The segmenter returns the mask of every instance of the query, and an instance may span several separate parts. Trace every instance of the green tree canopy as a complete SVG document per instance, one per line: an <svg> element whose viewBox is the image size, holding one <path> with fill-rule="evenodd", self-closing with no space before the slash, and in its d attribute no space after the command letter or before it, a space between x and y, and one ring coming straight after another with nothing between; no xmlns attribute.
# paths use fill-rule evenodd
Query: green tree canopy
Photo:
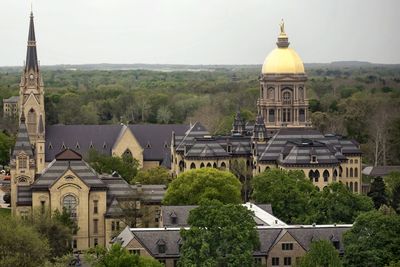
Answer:
<svg viewBox="0 0 400 267"><path fill-rule="evenodd" d="M230 203L237 204L241 203L241 184L237 178L231 173L227 171L223 171L212 168L204 168L200 169L196 169L185 172L181 174L174 180L170 183L164 198L163 203L166 205L198 205L203 200L217 200L225 204Z"/></svg>
<svg viewBox="0 0 400 267"><path fill-rule="evenodd" d="M31 226L22 223L14 219L0 216L0 266L20 266L33 267L42 266L45 262L50 254L50 249L46 238L44 238Z"/></svg>
<svg viewBox="0 0 400 267"><path fill-rule="evenodd" d="M111 246L109 250L108 250L103 247L98 247L88 250L85 255L85 259L94 267L110 267L108 266L117 267L162 267L163 265L154 259L142 257L135 254L131 254L119 244L117 243Z"/></svg>
<svg viewBox="0 0 400 267"><path fill-rule="evenodd" d="M134 178L137 173L138 165L138 161L130 156L125 154L123 157L110 156L106 155L100 153L95 150L89 151L88 161L93 168L99 173L106 173L111 174L115 171L123 178L128 182L129 182Z"/></svg>
<svg viewBox="0 0 400 267"><path fill-rule="evenodd" d="M311 214L311 206L309 205L312 197L316 195L318 192L313 184L309 180L305 178L303 171L288 171L276 169L270 169L258 175L253 178L253 186L254 190L252 196L257 203L269 203L273 206L274 215L287 223L299 223L304 222L309 214Z"/></svg>
<svg viewBox="0 0 400 267"><path fill-rule="evenodd" d="M304 257L301 258L299 265L295 266L302 267L342 267L341 259L340 259L338 251L335 248L329 241L325 240L316 241L311 243L311 247Z"/></svg>
<svg viewBox="0 0 400 267"><path fill-rule="evenodd" d="M373 203L369 197L353 193L344 185L341 183L332 183L325 187L323 191L313 196L311 202L311 206L313 206L313 214L306 221L306 223L317 223L321 224L338 223L353 223L357 216L362 212L370 211L373 207Z"/></svg>
<svg viewBox="0 0 400 267"><path fill-rule="evenodd" d="M143 169L138 171L137 175L135 177L132 181L135 183L146 184L162 184L166 185L170 182L171 178L171 174L170 174L169 170L164 167L160 166L156 167L145 170Z"/></svg>
<svg viewBox="0 0 400 267"><path fill-rule="evenodd" d="M252 266L253 260L252 253L259 243L258 234L255 227L256 225L251 212L245 207L241 205L230 204L224 205L218 201L203 201L199 207L191 211L189 215L188 222L190 226L189 230L181 229L181 235L183 242L181 256L179 262L179 266L230 266L235 267L248 266Z"/></svg>
<svg viewBox="0 0 400 267"><path fill-rule="evenodd" d="M344 234L344 244L345 248L344 265L350 267L355 266L378 267L382 267L393 261L400 261L400 238L399 234L400 230L400 216L396 215L385 214L376 210L360 214L357 218L351 230Z"/></svg>
<svg viewBox="0 0 400 267"><path fill-rule="evenodd" d="M387 204L388 200L387 194L385 188L385 184L382 178L383 177L376 177L372 183L371 182L370 192L368 192L368 196L373 200L375 209L378 209L383 205Z"/></svg>
<svg viewBox="0 0 400 267"><path fill-rule="evenodd" d="M10 151L12 148L15 142L13 137L6 134L2 132L0 132L0 165L4 165L3 166L8 164L10 160Z"/></svg>
<svg viewBox="0 0 400 267"><path fill-rule="evenodd" d="M389 203L392 208L399 214L400 214L400 172L392 172L387 176L385 178L385 182L387 186L388 195L389 197Z"/></svg>

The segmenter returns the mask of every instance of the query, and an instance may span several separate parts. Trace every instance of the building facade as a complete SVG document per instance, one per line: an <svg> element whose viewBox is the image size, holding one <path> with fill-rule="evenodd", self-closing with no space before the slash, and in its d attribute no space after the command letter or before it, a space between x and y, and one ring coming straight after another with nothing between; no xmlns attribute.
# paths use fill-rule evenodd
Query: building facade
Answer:
<svg viewBox="0 0 400 267"><path fill-rule="evenodd" d="M171 144L171 171L176 175L187 170L206 167L225 169L235 168L238 164L245 165L248 171L255 175L271 168L276 168L288 170L302 170L306 176L321 190L331 182L342 182L353 192L357 193L361 192L361 169L362 153L357 142L335 134L323 134L311 127L305 84L307 78L302 61L295 51L289 47L289 42L282 23L276 48L265 58L260 77L260 96L257 103L258 113L254 124L248 124L242 118L239 110L235 116L230 136L211 136L207 130L199 123L194 124L184 135L173 133Z"/></svg>

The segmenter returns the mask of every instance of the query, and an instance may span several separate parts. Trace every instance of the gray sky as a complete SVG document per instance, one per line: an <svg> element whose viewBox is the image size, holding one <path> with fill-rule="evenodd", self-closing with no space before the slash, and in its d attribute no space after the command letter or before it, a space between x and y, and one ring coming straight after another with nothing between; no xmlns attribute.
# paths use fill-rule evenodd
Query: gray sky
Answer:
<svg viewBox="0 0 400 267"><path fill-rule="evenodd" d="M380 63L400 63L400 36L399 32L400 20L400 0L222 0L33 0L39 59L42 65L66 64L103 63L217 64L261 64L266 56L275 46L281 18L285 19L285 27L292 47L297 51L304 62L327 62L343 60L356 60ZM30 8L30 0L0 0L0 65L22 65L25 56Z"/></svg>

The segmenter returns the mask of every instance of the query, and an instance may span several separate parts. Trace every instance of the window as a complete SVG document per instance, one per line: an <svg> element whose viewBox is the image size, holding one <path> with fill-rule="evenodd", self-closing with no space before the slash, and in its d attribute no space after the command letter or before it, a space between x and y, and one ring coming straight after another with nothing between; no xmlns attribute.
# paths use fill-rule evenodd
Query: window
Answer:
<svg viewBox="0 0 400 267"><path fill-rule="evenodd" d="M353 177L353 168L350 168L350 177Z"/></svg>
<svg viewBox="0 0 400 267"><path fill-rule="evenodd" d="M166 249L166 248L165 244L158 244L158 252L161 253L165 253Z"/></svg>
<svg viewBox="0 0 400 267"><path fill-rule="evenodd" d="M311 163L317 163L317 158L314 154L312 157L311 155Z"/></svg>
<svg viewBox="0 0 400 267"><path fill-rule="evenodd" d="M283 122L290 122L291 120L291 114L292 110L290 109L283 109Z"/></svg>
<svg viewBox="0 0 400 267"><path fill-rule="evenodd" d="M71 219L75 219L77 215L76 212L77 202L76 198L72 195L68 195L64 197L63 202L63 207L70 215Z"/></svg>
<svg viewBox="0 0 400 267"><path fill-rule="evenodd" d="M355 159L354 162L356 164L358 164L358 159Z"/></svg>
<svg viewBox="0 0 400 267"><path fill-rule="evenodd" d="M114 231L115 231L116 227L115 229L115 221L112 221L111 224L111 230Z"/></svg>
<svg viewBox="0 0 400 267"><path fill-rule="evenodd" d="M98 233L98 219L93 219L93 233L96 234Z"/></svg>
<svg viewBox="0 0 400 267"><path fill-rule="evenodd" d="M200 168L204 168L205 166L203 162L200 164Z"/></svg>
<svg viewBox="0 0 400 267"><path fill-rule="evenodd" d="M28 113L27 120L27 126L29 133L36 133L37 128L36 125L36 113L34 109L30 109Z"/></svg>
<svg viewBox="0 0 400 267"><path fill-rule="evenodd" d="M315 171L311 170L309 171L309 175L308 175L311 182L313 182L314 178L314 172Z"/></svg>
<svg viewBox="0 0 400 267"><path fill-rule="evenodd" d="M212 167L211 163L207 163L206 167L207 165L207 168L211 168Z"/></svg>
<svg viewBox="0 0 400 267"><path fill-rule="evenodd" d="M173 217L171 217L171 223L173 224L177 224L177 217L175 216Z"/></svg>
<svg viewBox="0 0 400 267"><path fill-rule="evenodd" d="M282 250L293 250L293 243L282 243Z"/></svg>
<svg viewBox="0 0 400 267"><path fill-rule="evenodd" d="M268 99L273 100L274 98L274 88L269 88L268 91Z"/></svg>
<svg viewBox="0 0 400 267"><path fill-rule="evenodd" d="M299 109L299 121L301 122L305 122L305 110L303 109Z"/></svg>
<svg viewBox="0 0 400 267"><path fill-rule="evenodd" d="M301 86L299 89L298 87L298 99L300 100L304 100L304 90Z"/></svg>
<svg viewBox="0 0 400 267"><path fill-rule="evenodd" d="M353 160L351 158L350 163L351 164L353 164Z"/></svg>
<svg viewBox="0 0 400 267"><path fill-rule="evenodd" d="M269 109L269 114L268 112L269 116L269 120L268 118L269 122L275 122L275 110L273 109Z"/></svg>
<svg viewBox="0 0 400 267"><path fill-rule="evenodd" d="M20 214L21 219L23 220L27 220L28 218L28 211L21 211Z"/></svg>
<svg viewBox="0 0 400 267"><path fill-rule="evenodd" d="M286 90L283 94L283 104L288 105L290 105L292 103L291 98L291 93L287 91Z"/></svg>
<svg viewBox="0 0 400 267"><path fill-rule="evenodd" d="M23 169L27 168L27 158L25 157L19 157L19 168L25 168Z"/></svg>
<svg viewBox="0 0 400 267"><path fill-rule="evenodd" d="M357 166L354 170L354 177L358 177L358 169Z"/></svg>
<svg viewBox="0 0 400 267"><path fill-rule="evenodd" d="M93 203L93 210L94 214L98 214L98 200L94 200Z"/></svg>
<svg viewBox="0 0 400 267"><path fill-rule="evenodd" d="M291 266L291 257L284 257L284 266Z"/></svg>
<svg viewBox="0 0 400 267"><path fill-rule="evenodd" d="M44 214L45 212L45 201L42 200L40 203L41 203L41 214Z"/></svg>
<svg viewBox="0 0 400 267"><path fill-rule="evenodd" d="M129 253L133 254L140 255L140 249L134 249L129 251L131 252Z"/></svg>
<svg viewBox="0 0 400 267"><path fill-rule="evenodd" d="M226 169L226 165L225 162L222 162L221 164L221 168L222 170Z"/></svg>
<svg viewBox="0 0 400 267"><path fill-rule="evenodd" d="M333 181L336 181L337 175L337 170L335 169L333 173Z"/></svg>
<svg viewBox="0 0 400 267"><path fill-rule="evenodd" d="M358 192L358 182L355 182L354 185L354 191L357 192Z"/></svg>
<svg viewBox="0 0 400 267"><path fill-rule="evenodd" d="M77 248L77 241L75 238L72 242L72 246L74 250L75 249Z"/></svg>
<svg viewBox="0 0 400 267"><path fill-rule="evenodd" d="M120 222L118 221L116 221L116 230L119 231L120 229Z"/></svg>
<svg viewBox="0 0 400 267"><path fill-rule="evenodd" d="M324 170L323 174L324 182L328 182L329 175L329 171L328 170Z"/></svg>
<svg viewBox="0 0 400 267"><path fill-rule="evenodd" d="M196 168L195 163L191 163L190 168L191 169L195 169Z"/></svg>
<svg viewBox="0 0 400 267"><path fill-rule="evenodd" d="M94 238L94 246L98 246L98 238Z"/></svg>
<svg viewBox="0 0 400 267"><path fill-rule="evenodd" d="M314 173L315 182L318 182L319 180L320 174L318 170L317 169Z"/></svg>
<svg viewBox="0 0 400 267"><path fill-rule="evenodd" d="M272 257L272 266L279 266L279 258L277 257Z"/></svg>

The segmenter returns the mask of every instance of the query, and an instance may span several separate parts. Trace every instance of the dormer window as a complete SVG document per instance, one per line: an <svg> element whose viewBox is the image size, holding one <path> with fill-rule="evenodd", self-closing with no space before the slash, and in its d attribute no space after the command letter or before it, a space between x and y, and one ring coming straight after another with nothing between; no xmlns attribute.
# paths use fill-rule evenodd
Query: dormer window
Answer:
<svg viewBox="0 0 400 267"><path fill-rule="evenodd" d="M62 146L62 150L65 150L66 148L65 144L63 142Z"/></svg>
<svg viewBox="0 0 400 267"><path fill-rule="evenodd" d="M93 142L92 144L92 140L89 146L90 149L93 149L94 147Z"/></svg>
<svg viewBox="0 0 400 267"><path fill-rule="evenodd" d="M311 163L317 163L317 156L316 155L312 155L311 158Z"/></svg>
<svg viewBox="0 0 400 267"><path fill-rule="evenodd" d="M173 225L177 224L177 216L175 212L172 212L170 216L171 218L171 224L175 224Z"/></svg>
<svg viewBox="0 0 400 267"><path fill-rule="evenodd" d="M165 253L166 251L166 245L164 240L161 239L157 241L158 251L158 253Z"/></svg>
<svg viewBox="0 0 400 267"><path fill-rule="evenodd" d="M230 153L232 152L232 146L233 145L229 144L227 146L227 152Z"/></svg>
<svg viewBox="0 0 400 267"><path fill-rule="evenodd" d="M48 148L51 149L54 147L52 145L50 141Z"/></svg>
<svg viewBox="0 0 400 267"><path fill-rule="evenodd" d="M167 143L166 141L164 144L164 148L169 148L168 144Z"/></svg>
<svg viewBox="0 0 400 267"><path fill-rule="evenodd" d="M151 145L149 141L146 146L146 148L151 148Z"/></svg>
<svg viewBox="0 0 400 267"><path fill-rule="evenodd" d="M77 142L75 147L78 151L80 148L80 146L78 142Z"/></svg>
<svg viewBox="0 0 400 267"><path fill-rule="evenodd" d="M103 144L103 149L106 149L107 147L107 145L105 141Z"/></svg>

